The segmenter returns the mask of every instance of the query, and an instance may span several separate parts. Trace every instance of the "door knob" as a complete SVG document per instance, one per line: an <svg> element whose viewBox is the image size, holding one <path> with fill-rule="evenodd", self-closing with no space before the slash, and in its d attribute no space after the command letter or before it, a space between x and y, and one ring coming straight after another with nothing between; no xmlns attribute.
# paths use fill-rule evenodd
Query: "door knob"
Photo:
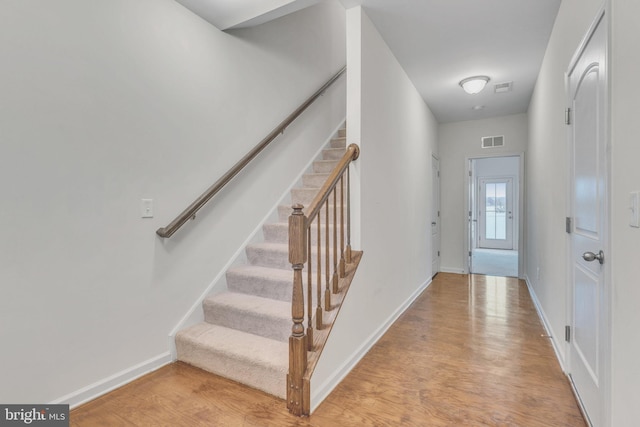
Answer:
<svg viewBox="0 0 640 427"><path fill-rule="evenodd" d="M436 224L436 222L432 222L431 224L435 226Z"/></svg>
<svg viewBox="0 0 640 427"><path fill-rule="evenodd" d="M602 264L604 263L604 253L601 249L598 254L594 254L593 252L585 252L582 256L585 261L591 262L597 259L601 265Z"/></svg>

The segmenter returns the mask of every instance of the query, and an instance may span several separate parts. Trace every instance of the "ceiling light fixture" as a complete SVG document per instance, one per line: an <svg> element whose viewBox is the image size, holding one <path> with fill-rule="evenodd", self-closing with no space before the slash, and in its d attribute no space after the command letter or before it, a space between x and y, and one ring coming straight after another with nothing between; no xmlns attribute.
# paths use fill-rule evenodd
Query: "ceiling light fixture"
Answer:
<svg viewBox="0 0 640 427"><path fill-rule="evenodd" d="M476 94L483 90L487 83L489 82L490 78L486 76L474 76L462 80L459 83L466 93L471 94Z"/></svg>

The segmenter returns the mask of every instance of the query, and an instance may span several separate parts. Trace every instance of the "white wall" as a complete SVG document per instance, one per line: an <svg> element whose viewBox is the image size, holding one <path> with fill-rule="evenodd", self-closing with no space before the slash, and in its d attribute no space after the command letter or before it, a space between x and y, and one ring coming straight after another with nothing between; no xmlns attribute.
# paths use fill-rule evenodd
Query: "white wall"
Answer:
<svg viewBox="0 0 640 427"><path fill-rule="evenodd" d="M0 252L2 295L0 299L0 401L6 403L75 401L168 360L168 334L291 183L322 142L345 117L345 78L302 118L262 154L256 165L237 178L218 198L170 240L158 239L154 230L165 225L345 63L345 9L336 1L328 1L264 25L228 34L219 31L172 0L106 1L66 0L1 1L0 6L0 134L3 142L0 158L0 231L3 237ZM155 218L140 219L141 198L154 198Z"/></svg>
<svg viewBox="0 0 640 427"><path fill-rule="evenodd" d="M466 201L468 186L468 158L525 153L527 145L527 114L517 114L487 119L439 124L438 139L440 155L441 185L441 224L442 228L441 257L441 271L464 273L468 267L465 253L468 225L468 216L466 212ZM481 148L481 138L485 136L505 135L505 146L488 149Z"/></svg>
<svg viewBox="0 0 640 427"><path fill-rule="evenodd" d="M347 10L348 65L351 74L355 68L360 70L360 77L351 75L348 91L348 142L360 142L362 153L354 169L359 178L361 211L360 215L361 247L364 251L363 259L312 380L312 406L316 405L336 384L336 380L346 374L415 296L430 282L431 272L430 208L431 198L431 155L437 152L436 139L437 125L430 111L367 16L360 7ZM355 141L352 133L354 126L360 134L360 141ZM361 104L361 116L355 109Z"/></svg>
<svg viewBox="0 0 640 427"><path fill-rule="evenodd" d="M565 229L565 220L568 200L567 181L569 162L567 150L567 130L564 121L564 111L567 105L564 78L571 59L601 5L601 0L563 0L558 13L529 108L529 143L526 160L527 206L527 225L525 233L525 276L539 302L546 322L555 341L560 360L563 364L566 351L564 344L564 328L567 323L566 314L567 299L566 294L567 269L566 265L568 245Z"/></svg>
<svg viewBox="0 0 640 427"><path fill-rule="evenodd" d="M475 161L475 175L479 177L514 176L517 178L519 173L519 165L518 158L509 156L510 157L501 157L479 158Z"/></svg>
<svg viewBox="0 0 640 427"><path fill-rule="evenodd" d="M640 229L629 227L628 197L630 191L640 191L640 169L637 164L640 157L640 124L637 101L640 97L640 89L635 83L640 72L640 58L637 54L640 31L637 18L640 14L640 3L618 0L612 0L612 39L611 62L612 97L611 120L612 127L611 210L612 228L610 261L612 270L612 310L613 314L612 355L612 426L634 426L640 418L640 406L638 402L638 390L640 386L640 341L637 336L640 323L640 261Z"/></svg>

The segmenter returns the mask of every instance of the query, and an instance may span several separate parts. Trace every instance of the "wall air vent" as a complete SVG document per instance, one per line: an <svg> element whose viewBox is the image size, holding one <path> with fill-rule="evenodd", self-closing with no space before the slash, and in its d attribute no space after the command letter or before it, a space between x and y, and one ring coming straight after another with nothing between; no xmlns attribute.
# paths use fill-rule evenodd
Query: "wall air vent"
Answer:
<svg viewBox="0 0 640 427"><path fill-rule="evenodd" d="M491 148L500 147L504 146L504 136L489 136L487 137L482 137L481 142L482 140L482 148Z"/></svg>

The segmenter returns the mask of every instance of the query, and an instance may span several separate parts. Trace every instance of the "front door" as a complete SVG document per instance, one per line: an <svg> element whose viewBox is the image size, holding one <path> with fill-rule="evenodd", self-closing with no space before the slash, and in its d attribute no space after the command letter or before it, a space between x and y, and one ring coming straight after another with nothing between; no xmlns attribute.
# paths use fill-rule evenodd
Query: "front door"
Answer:
<svg viewBox="0 0 640 427"><path fill-rule="evenodd" d="M604 303L606 290L605 272L609 261L606 254L608 213L607 198L607 172L606 95L607 79L605 66L607 37L605 20L602 16L593 28L568 73L567 87L570 101L571 144L571 217L573 225L570 230L571 252L571 308L570 312L571 334L569 341L569 373L589 418L594 426L603 425L603 381L606 377L604 359L608 330L608 310Z"/></svg>
<svg viewBox="0 0 640 427"><path fill-rule="evenodd" d="M513 178L478 178L478 184L479 188L478 213L479 232L478 233L478 247L482 248L501 249L505 249L509 250L513 249Z"/></svg>

